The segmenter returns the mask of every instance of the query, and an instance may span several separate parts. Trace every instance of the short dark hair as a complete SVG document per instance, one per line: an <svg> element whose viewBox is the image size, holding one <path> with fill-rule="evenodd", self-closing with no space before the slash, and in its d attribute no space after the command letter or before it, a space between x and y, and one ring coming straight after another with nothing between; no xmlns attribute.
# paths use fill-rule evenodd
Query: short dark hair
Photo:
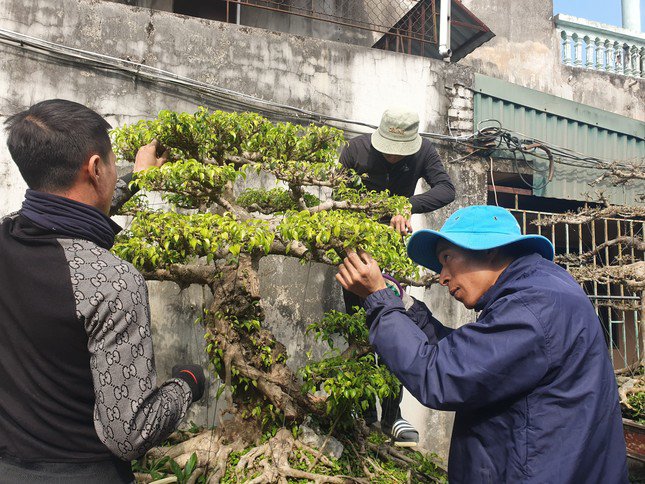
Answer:
<svg viewBox="0 0 645 484"><path fill-rule="evenodd" d="M513 243L507 245L496 247L501 257L514 260L518 258L535 252L520 241L519 242ZM477 250L460 248L471 256L473 259L484 259L487 252L493 249L483 249Z"/></svg>
<svg viewBox="0 0 645 484"><path fill-rule="evenodd" d="M35 104L28 109L9 117L5 122L8 133L7 145L12 157L25 181L30 188L43 191L53 191L67 189L72 186L82 165L90 156L97 154L106 160L111 150L111 145L108 130L112 127L98 113L79 103L60 99L52 99Z"/></svg>
<svg viewBox="0 0 645 484"><path fill-rule="evenodd" d="M507 258L516 259L523 256L531 254L536 252L533 247L525 243L521 240L514 243L499 247L500 252Z"/></svg>

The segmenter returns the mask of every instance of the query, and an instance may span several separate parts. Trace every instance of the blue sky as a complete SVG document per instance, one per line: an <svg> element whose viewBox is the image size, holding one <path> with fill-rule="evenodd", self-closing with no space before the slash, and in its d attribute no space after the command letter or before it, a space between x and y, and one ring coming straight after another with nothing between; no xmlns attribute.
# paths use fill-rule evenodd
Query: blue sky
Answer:
<svg viewBox="0 0 645 484"><path fill-rule="evenodd" d="M621 0L554 0L554 14L562 13L621 27L622 25ZM641 0L641 31L645 24L645 1Z"/></svg>

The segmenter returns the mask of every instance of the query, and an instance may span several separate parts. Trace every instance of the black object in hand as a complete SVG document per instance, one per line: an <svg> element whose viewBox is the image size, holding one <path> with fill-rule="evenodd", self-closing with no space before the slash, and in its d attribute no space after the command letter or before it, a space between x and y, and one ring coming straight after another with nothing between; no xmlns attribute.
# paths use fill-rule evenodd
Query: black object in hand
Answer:
<svg viewBox="0 0 645 484"><path fill-rule="evenodd" d="M189 364L180 364L174 366L172 369L172 377L181 379L187 383L191 389L193 402L200 400L204 394L205 382L204 372L201 366Z"/></svg>

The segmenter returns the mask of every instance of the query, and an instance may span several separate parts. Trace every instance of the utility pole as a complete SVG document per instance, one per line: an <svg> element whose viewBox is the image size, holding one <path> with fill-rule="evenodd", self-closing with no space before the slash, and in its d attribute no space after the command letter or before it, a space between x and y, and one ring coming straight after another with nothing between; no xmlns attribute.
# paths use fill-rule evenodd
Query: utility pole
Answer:
<svg viewBox="0 0 645 484"><path fill-rule="evenodd" d="M641 29L640 0L622 0L622 24L623 28L629 30L640 33Z"/></svg>

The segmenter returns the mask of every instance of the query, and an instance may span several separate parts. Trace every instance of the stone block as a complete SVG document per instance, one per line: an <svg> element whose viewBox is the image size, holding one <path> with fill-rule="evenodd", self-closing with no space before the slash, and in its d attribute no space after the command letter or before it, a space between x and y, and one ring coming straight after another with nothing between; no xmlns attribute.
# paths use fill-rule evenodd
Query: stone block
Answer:
<svg viewBox="0 0 645 484"><path fill-rule="evenodd" d="M451 100L451 107L457 109L472 109L473 107L473 101L472 97L468 98L460 97L456 97Z"/></svg>

